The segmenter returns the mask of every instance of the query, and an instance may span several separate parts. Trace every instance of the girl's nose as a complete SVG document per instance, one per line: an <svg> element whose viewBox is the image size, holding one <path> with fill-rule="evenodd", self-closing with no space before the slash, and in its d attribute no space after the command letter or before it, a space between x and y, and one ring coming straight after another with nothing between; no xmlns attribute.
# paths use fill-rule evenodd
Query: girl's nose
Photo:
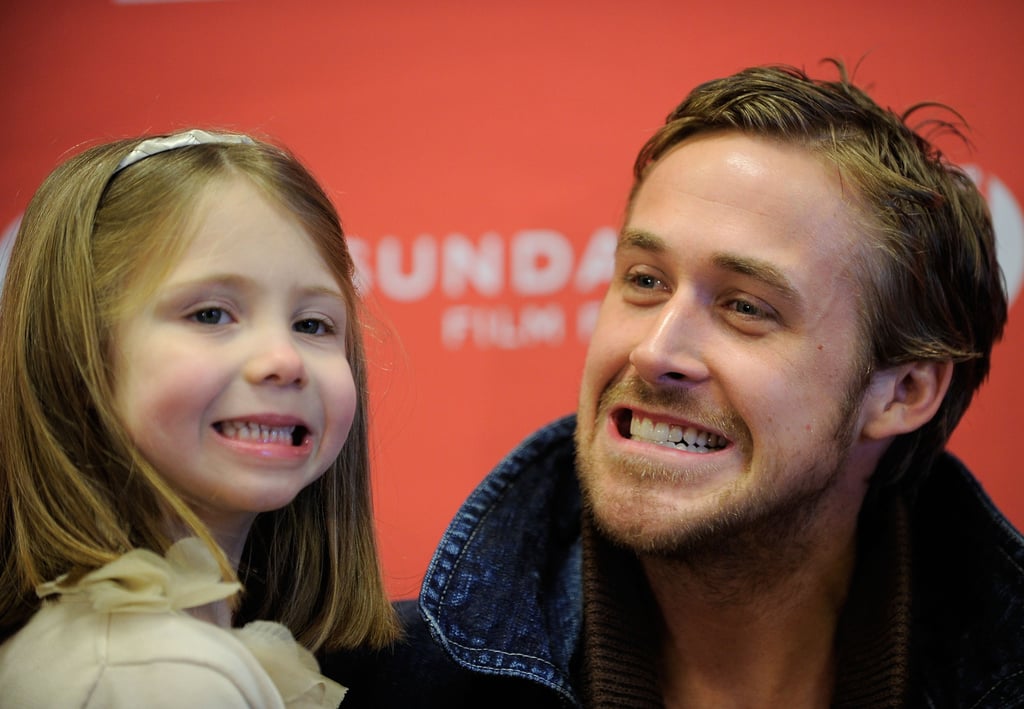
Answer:
<svg viewBox="0 0 1024 709"><path fill-rule="evenodd" d="M264 335L256 343L253 353L245 364L244 375L249 382L255 384L270 384L280 386L304 386L307 380L307 373L303 357L290 336L283 334L268 340Z"/></svg>

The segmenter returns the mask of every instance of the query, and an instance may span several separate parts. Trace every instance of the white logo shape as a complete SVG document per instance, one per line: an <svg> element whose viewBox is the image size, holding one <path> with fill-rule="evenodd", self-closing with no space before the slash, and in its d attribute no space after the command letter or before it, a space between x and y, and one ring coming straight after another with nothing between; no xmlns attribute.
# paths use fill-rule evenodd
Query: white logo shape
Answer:
<svg viewBox="0 0 1024 709"><path fill-rule="evenodd" d="M1013 193L996 175L984 173L980 167L973 165L964 165L963 168L986 197L992 218L996 241L997 258L1003 271L1006 283L1008 303L1012 304L1018 295L1024 276L1024 219L1019 205Z"/></svg>
<svg viewBox="0 0 1024 709"><path fill-rule="evenodd" d="M21 222L20 214L0 235L0 290L1 292L11 252L16 235Z"/></svg>
<svg viewBox="0 0 1024 709"><path fill-rule="evenodd" d="M967 164L962 167L986 197L992 217L996 239L997 257L1005 277L1008 301L1011 305L1015 301L1024 279L1024 217L1017 199L1011 191L996 175L984 173L979 166ZM20 214L0 235L0 287L3 282L12 247L21 221Z"/></svg>

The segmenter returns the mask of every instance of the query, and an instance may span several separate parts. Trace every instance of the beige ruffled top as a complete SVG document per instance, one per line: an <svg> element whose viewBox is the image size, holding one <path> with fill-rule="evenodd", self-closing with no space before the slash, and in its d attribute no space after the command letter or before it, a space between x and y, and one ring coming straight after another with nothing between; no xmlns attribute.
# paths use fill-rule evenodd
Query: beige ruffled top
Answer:
<svg viewBox="0 0 1024 709"><path fill-rule="evenodd" d="M175 543L164 557L144 549L132 550L113 562L82 577L77 583L63 586L64 577L40 586L36 590L40 597L61 596L85 599L97 613L147 613L178 612L228 598L240 589L240 584L224 582L215 559L203 542L195 538L186 538ZM244 645L262 667L279 692L286 707L290 709L315 709L338 706L346 692L345 688L320 674L316 659L309 651L297 643L288 629L277 622L255 621L242 628L225 629Z"/></svg>

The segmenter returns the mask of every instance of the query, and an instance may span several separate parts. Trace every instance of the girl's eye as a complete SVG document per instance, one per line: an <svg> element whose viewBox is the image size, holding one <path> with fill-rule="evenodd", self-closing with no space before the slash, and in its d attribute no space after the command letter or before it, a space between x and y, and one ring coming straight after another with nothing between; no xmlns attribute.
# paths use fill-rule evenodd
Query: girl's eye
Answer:
<svg viewBox="0 0 1024 709"><path fill-rule="evenodd" d="M316 318L308 318L297 321L292 328L297 332L304 334L315 335L326 335L335 333L334 327L324 320Z"/></svg>
<svg viewBox="0 0 1024 709"><path fill-rule="evenodd" d="M212 325L217 325L226 323L230 319L227 313L224 309L217 307L207 307L194 312L188 317L199 324Z"/></svg>

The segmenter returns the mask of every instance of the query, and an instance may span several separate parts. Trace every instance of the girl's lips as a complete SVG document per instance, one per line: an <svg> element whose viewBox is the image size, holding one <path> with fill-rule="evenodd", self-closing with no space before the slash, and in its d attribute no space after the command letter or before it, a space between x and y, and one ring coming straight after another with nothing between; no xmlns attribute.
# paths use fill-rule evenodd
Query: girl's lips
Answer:
<svg viewBox="0 0 1024 709"><path fill-rule="evenodd" d="M253 421L244 421L234 420L214 423L214 427L220 435L231 440L264 444L300 446L310 435L309 429L304 425L300 424L292 425L270 425Z"/></svg>
<svg viewBox="0 0 1024 709"><path fill-rule="evenodd" d="M269 416L265 415L218 421L211 426L217 435L217 439L232 450L247 456L255 456L262 459L287 460L302 460L311 455L314 445L314 436L312 430L299 419L289 416Z"/></svg>

